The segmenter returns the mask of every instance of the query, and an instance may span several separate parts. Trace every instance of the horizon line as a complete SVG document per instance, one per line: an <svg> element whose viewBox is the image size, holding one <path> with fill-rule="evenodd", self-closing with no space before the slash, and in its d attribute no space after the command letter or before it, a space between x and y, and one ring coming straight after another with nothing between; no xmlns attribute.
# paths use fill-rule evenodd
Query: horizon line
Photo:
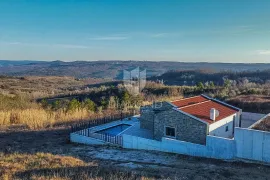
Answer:
<svg viewBox="0 0 270 180"><path fill-rule="evenodd" d="M179 63L201 63L218 64L270 64L270 63L262 62L253 62L255 63L249 62L248 63L242 62L220 62L216 61L212 62L202 61L177 61L167 60L169 61L163 60L74 60L70 61L64 60L29 60L25 59L19 60L12 60L6 59L8 60L2 59L0 59L0 61L28 61L45 62L57 62L57 61L69 63L74 62L92 62L105 61L103 62L110 61L120 61L127 62L131 61L138 62L162 62Z"/></svg>

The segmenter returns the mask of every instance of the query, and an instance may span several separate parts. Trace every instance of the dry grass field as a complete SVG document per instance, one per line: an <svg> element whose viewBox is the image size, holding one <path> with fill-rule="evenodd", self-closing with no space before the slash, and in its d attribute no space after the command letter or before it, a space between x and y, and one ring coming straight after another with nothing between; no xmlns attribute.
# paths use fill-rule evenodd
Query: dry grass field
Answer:
<svg viewBox="0 0 270 180"><path fill-rule="evenodd" d="M39 108L41 109L32 109L18 110L0 111L0 127L2 126L21 125L25 126L27 129L34 129L38 130L39 129L52 127L57 126L64 126L68 127L72 124L87 121L94 119L108 117L116 116L120 117L121 112L115 111L114 112L107 110L109 111L104 111L103 113L99 113L89 112L88 110L84 109L80 109L70 112L66 112L62 110L54 111L47 111L43 109Z"/></svg>
<svg viewBox="0 0 270 180"><path fill-rule="evenodd" d="M261 113L266 114L270 113L270 96L258 95L240 95L242 96L237 96L226 101L230 104L240 108L244 111L247 112Z"/></svg>
<svg viewBox="0 0 270 180"><path fill-rule="evenodd" d="M62 94L63 95L70 94L87 91L87 85L97 84L98 83L102 83L110 81L110 80L94 78L78 79L73 77L65 76L37 76L15 77L10 77L0 76L0 93L10 95L21 93L27 94L32 98L53 97L53 96Z"/></svg>
<svg viewBox="0 0 270 180"><path fill-rule="evenodd" d="M51 111L47 111L43 109L27 109L23 110L16 110L4 111L0 111L0 126L3 125L7 125L18 124L25 125L30 129L36 129L53 126L57 124L67 123L77 121L77 122L91 119L94 115L95 114L91 113L84 109L77 110L70 113L67 113L63 111L59 111L55 112Z"/></svg>
<svg viewBox="0 0 270 180"><path fill-rule="evenodd" d="M34 98L38 97L51 96L55 94L68 93L69 89L73 87L83 86L85 82L75 80L75 78L71 77L62 77L50 76L48 77L1 77L0 80L0 88L1 92L6 94L25 93L30 95Z"/></svg>
<svg viewBox="0 0 270 180"><path fill-rule="evenodd" d="M43 128L65 123L76 122L90 119L94 117L103 117L105 114L93 112L83 108L77 108L68 112L66 108L53 109L42 107L42 104L36 100L47 97L53 97L63 95L70 95L78 93L85 93L91 89L87 87L92 84L105 82L108 80L94 78L80 79L76 79L73 77L48 76L44 77L33 76L23 77L12 77L0 76L0 126L15 125L24 125L31 129Z"/></svg>
<svg viewBox="0 0 270 180"><path fill-rule="evenodd" d="M27 179L40 180L46 179L57 180L67 180L74 179L78 180L93 179L97 180L106 179L123 179L121 180L130 179L151 179L149 178L145 178L141 176L127 172L121 171L114 169L109 170L109 169L105 170L100 168L97 163L93 162L86 162L78 158L70 157L72 156L55 155L48 153L24 154L16 153L12 154L8 154L0 153L0 178L4 180L17 179L22 179L29 180Z"/></svg>

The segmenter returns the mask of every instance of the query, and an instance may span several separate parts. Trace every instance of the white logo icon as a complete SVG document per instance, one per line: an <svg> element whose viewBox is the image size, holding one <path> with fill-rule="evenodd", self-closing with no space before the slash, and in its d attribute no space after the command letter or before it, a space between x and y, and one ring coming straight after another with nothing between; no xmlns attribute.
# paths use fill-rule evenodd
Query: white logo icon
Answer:
<svg viewBox="0 0 270 180"><path fill-rule="evenodd" d="M142 90L145 87L146 83L146 69L145 69L142 71L141 72L139 66L131 71L124 70L123 74L123 78L124 86L130 94L138 95Z"/></svg>

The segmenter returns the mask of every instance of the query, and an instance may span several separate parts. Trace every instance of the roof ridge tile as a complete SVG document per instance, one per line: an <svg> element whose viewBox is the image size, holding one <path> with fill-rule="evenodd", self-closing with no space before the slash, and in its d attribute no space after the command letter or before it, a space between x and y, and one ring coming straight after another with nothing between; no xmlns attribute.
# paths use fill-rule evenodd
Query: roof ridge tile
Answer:
<svg viewBox="0 0 270 180"><path fill-rule="evenodd" d="M200 97L201 96L202 97L204 96L199 95L198 96L194 96L186 98L179 99L177 100L171 101L169 102L173 102L185 100L193 98Z"/></svg>
<svg viewBox="0 0 270 180"><path fill-rule="evenodd" d="M206 101L199 102L192 104L181 107L178 108L180 109L192 106L205 103L210 101L212 100L204 100Z"/></svg>

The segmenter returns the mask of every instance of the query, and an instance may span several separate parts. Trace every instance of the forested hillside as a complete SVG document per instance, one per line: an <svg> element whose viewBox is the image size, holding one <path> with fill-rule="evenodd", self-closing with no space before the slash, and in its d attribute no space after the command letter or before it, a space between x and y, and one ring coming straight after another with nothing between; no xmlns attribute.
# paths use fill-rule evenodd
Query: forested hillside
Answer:
<svg viewBox="0 0 270 180"><path fill-rule="evenodd" d="M270 69L270 64L254 64L234 63L236 64L228 63L195 63L175 62L163 61L159 62L145 61L75 61L71 62L55 61L50 62L32 61L0 61L0 75L25 76L72 76L76 78L88 78L86 77L97 78L122 79L123 70L131 70L139 66L142 69L146 69L147 75L148 77L160 75L168 71L173 70L204 70L216 72L229 70L234 71L246 71L251 70L253 71Z"/></svg>
<svg viewBox="0 0 270 180"><path fill-rule="evenodd" d="M226 80L230 80L232 84L241 84L250 82L262 84L270 81L270 70L264 70L260 71L258 70L240 71L240 68L239 71L231 71L233 70L222 71L198 70L185 70L169 71L159 76L154 76L149 78L149 80L156 81L158 80L163 82L168 85L186 85L191 86L196 85L201 82L202 83L207 83L207 84L212 82L217 85L223 85Z"/></svg>

